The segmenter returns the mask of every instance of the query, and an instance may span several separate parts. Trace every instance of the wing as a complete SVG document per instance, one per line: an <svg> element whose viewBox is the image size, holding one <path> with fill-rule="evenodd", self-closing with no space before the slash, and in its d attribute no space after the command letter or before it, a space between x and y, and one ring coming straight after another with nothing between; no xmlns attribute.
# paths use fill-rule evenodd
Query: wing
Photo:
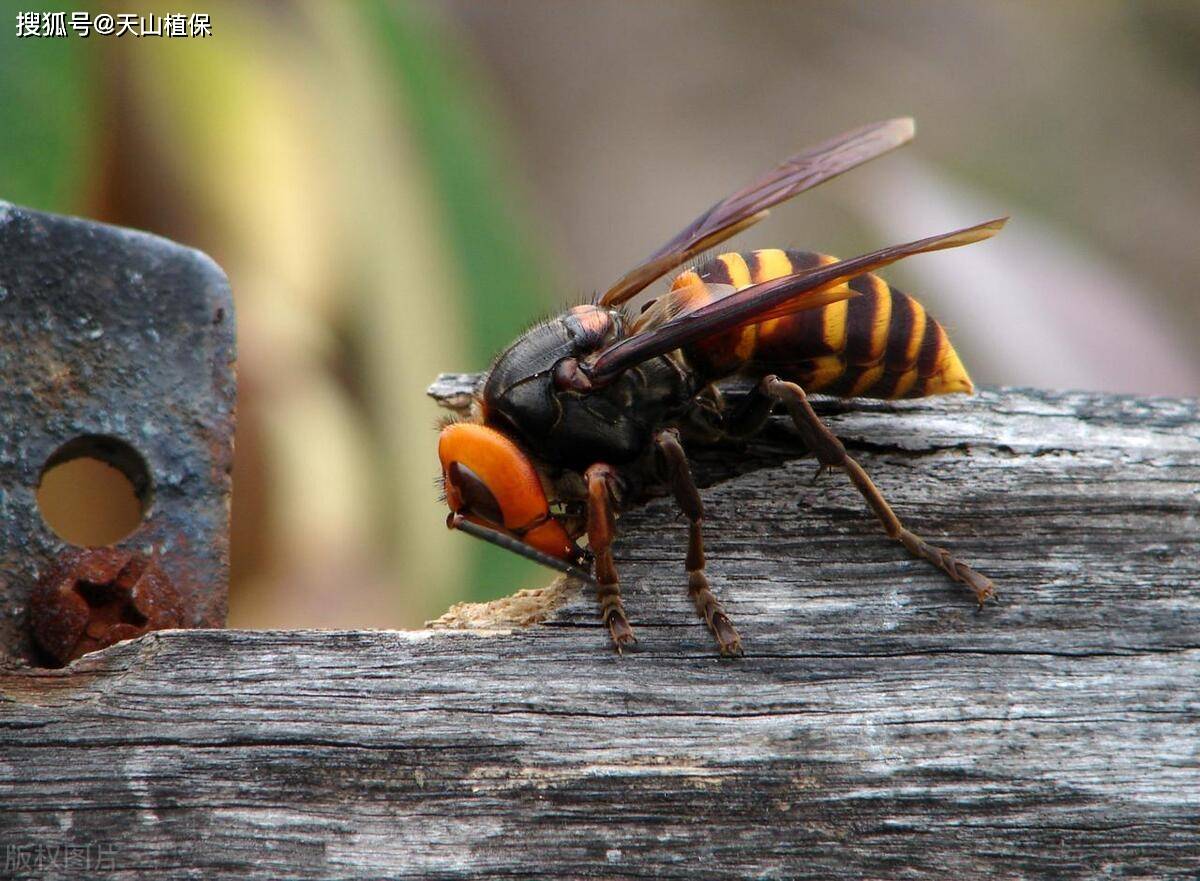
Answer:
<svg viewBox="0 0 1200 881"><path fill-rule="evenodd" d="M600 304L607 307L620 305L666 273L707 249L729 238L764 218L769 208L802 192L902 145L913 138L914 124L910 118L897 118L856 129L793 156L748 186L714 205L642 263L616 282L600 299Z"/></svg>
<svg viewBox="0 0 1200 881"><path fill-rule="evenodd" d="M1006 217L948 233L889 247L857 257L747 287L691 310L684 306L680 314L655 327L625 338L599 353L598 358L583 368L594 386L602 386L627 369L650 358L667 353L696 341L738 327L847 299L855 293L844 284L862 273L871 272L911 255L961 246L989 238L1003 227Z"/></svg>
<svg viewBox="0 0 1200 881"><path fill-rule="evenodd" d="M738 291L734 285L705 282L697 278L695 282L686 286L674 287L665 294L645 304L642 310L629 325L629 336L655 329L696 309L701 306L732 295Z"/></svg>

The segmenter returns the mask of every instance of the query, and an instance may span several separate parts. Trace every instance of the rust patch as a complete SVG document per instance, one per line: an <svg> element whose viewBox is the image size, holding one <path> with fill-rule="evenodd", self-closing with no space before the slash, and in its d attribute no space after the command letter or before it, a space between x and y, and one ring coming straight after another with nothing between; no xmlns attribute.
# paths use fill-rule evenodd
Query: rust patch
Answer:
<svg viewBox="0 0 1200 881"><path fill-rule="evenodd" d="M36 586L30 599L30 624L37 645L60 665L89 653L152 631L179 627L185 616L182 600L168 577L153 559L122 549L100 548L69 552Z"/></svg>

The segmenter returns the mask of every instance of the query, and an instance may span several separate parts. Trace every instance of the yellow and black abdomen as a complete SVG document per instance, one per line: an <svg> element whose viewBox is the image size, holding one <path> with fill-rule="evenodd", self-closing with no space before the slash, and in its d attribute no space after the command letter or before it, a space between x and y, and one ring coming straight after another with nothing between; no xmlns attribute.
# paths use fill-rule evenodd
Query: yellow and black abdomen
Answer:
<svg viewBox="0 0 1200 881"><path fill-rule="evenodd" d="M858 294L847 300L740 328L688 348L686 356L713 375L727 375L733 372L774 373L809 390L846 397L905 398L970 391L974 388L944 329L915 299L893 288L873 273L854 277L848 285ZM831 256L793 250L767 249L723 254L698 267L684 271L673 282L672 289L696 285L697 281L741 288L837 261Z"/></svg>

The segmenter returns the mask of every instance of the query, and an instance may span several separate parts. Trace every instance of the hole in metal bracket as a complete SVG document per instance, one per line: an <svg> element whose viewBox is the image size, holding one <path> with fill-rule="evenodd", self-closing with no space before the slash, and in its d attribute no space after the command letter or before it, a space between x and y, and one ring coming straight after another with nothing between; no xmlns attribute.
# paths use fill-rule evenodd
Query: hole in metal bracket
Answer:
<svg viewBox="0 0 1200 881"><path fill-rule="evenodd" d="M152 482L146 462L136 449L121 439L99 435L84 435L66 442L53 452L42 468L37 489L38 508L45 522L59 537L75 546L94 547L109 545L126 538L140 526L151 504Z"/></svg>

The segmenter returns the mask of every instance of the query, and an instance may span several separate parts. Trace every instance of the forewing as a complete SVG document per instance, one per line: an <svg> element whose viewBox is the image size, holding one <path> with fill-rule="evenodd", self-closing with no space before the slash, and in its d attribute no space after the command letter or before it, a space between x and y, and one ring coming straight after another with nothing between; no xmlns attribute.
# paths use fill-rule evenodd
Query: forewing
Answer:
<svg viewBox="0 0 1200 881"><path fill-rule="evenodd" d="M616 282L600 299L601 306L612 307L625 302L661 276L707 249L729 238L765 217L769 208L802 192L902 145L913 138L914 124L910 118L898 118L866 126L844 134L795 155L743 189L714 205L637 267Z"/></svg>
<svg viewBox="0 0 1200 881"><path fill-rule="evenodd" d="M599 385L610 381L623 371L648 359L737 327L847 299L855 293L844 284L856 276L873 271L912 255L965 245L989 238L1002 228L1008 218L1001 218L959 230L881 249L864 255L747 287L669 320L657 327L625 338L602 352L587 370L593 383Z"/></svg>
<svg viewBox="0 0 1200 881"><path fill-rule="evenodd" d="M732 295L738 291L733 285L714 283L707 283L696 277L691 284L675 287L663 295L647 304L641 313L637 315L630 326L630 335L652 330L681 317L703 306Z"/></svg>

